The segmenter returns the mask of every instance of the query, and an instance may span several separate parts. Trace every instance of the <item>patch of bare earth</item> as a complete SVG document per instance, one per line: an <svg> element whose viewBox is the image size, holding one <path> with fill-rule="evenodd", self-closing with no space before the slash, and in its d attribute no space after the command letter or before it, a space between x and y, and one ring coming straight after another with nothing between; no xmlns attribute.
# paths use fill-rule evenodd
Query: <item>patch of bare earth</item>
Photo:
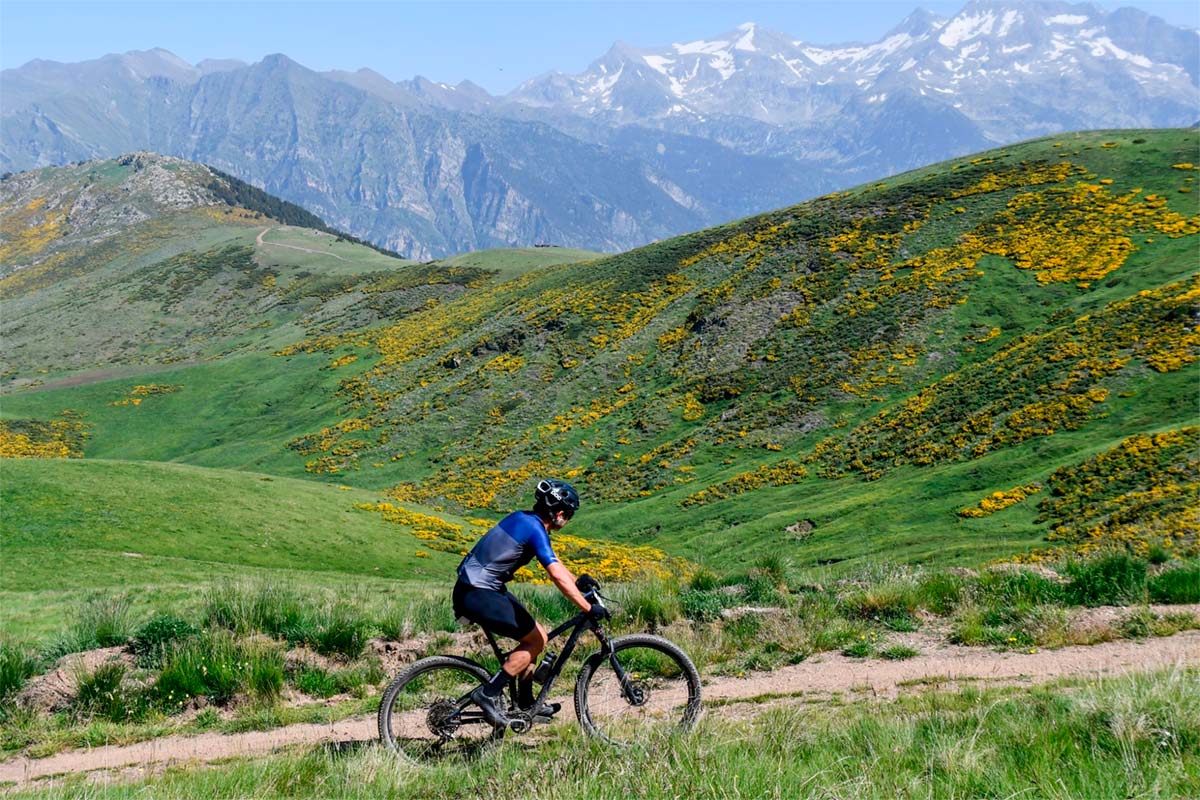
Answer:
<svg viewBox="0 0 1200 800"><path fill-rule="evenodd" d="M705 714L727 718L747 718L766 707L763 702L813 702L844 694L887 699L898 694L971 681L992 684L1029 684L1069 676L1096 677L1182 666L1200 667L1200 631L1193 630L1162 638L1116 641L1035 652L1002 652L952 645L933 634L913 633L903 639L922 654L904 661L864 660L826 652L800 664L742 677L717 677L706 680L704 687ZM271 730L230 735L209 733L192 736L170 736L127 746L109 746L61 753L42 759L16 757L0 762L0 782L19 787L48 776L104 770L95 780L125 780L172 763L201 763L233 757L261 754L292 746L370 741L378 735L373 715L330 723L293 725ZM376 640L371 647L384 658L389 669L410 661L427 647ZM454 644L469 645L467 634L459 634L464 640Z"/></svg>

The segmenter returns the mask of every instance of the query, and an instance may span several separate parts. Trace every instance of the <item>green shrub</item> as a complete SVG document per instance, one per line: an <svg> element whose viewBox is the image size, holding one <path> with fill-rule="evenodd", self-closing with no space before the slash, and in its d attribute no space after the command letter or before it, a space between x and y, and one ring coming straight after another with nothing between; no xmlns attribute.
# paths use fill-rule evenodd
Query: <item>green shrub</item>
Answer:
<svg viewBox="0 0 1200 800"><path fill-rule="evenodd" d="M718 588L721 584L717 575L710 570L701 567L692 577L689 582L688 587L693 590L698 591L710 591Z"/></svg>
<svg viewBox="0 0 1200 800"><path fill-rule="evenodd" d="M282 656L275 650L263 648L256 648L247 653L247 662L245 686L249 694L257 700L274 701L280 696L284 680L284 676Z"/></svg>
<svg viewBox="0 0 1200 800"><path fill-rule="evenodd" d="M1024 625L1035 607L1026 605L1010 608L974 605L961 607L957 612L948 638L953 643L971 646L987 646L1005 648L1027 647L1036 643L1035 635Z"/></svg>
<svg viewBox="0 0 1200 800"><path fill-rule="evenodd" d="M718 618L722 610L728 605L729 596L718 590L704 590L688 589L681 593L679 597L680 609L684 616L695 622L710 622Z"/></svg>
<svg viewBox="0 0 1200 800"><path fill-rule="evenodd" d="M1200 563L1164 571L1150 578L1147 585L1150 601L1160 603L1200 603Z"/></svg>
<svg viewBox="0 0 1200 800"><path fill-rule="evenodd" d="M899 644L894 644L879 650L879 657L889 660L905 660L915 657L920 654L917 649L907 645Z"/></svg>
<svg viewBox="0 0 1200 800"><path fill-rule="evenodd" d="M312 697L325 698L331 697L339 692L338 683L330 673L320 667L312 666L305 666L294 677L292 682L297 690Z"/></svg>
<svg viewBox="0 0 1200 800"><path fill-rule="evenodd" d="M185 642L170 653L155 684L154 691L158 703L167 711L179 711L194 698L203 697L217 704L228 702L242 685L241 674L244 669L244 655L230 634L214 631L210 632Z"/></svg>
<svg viewBox="0 0 1200 800"><path fill-rule="evenodd" d="M1147 585L1147 563L1140 559L1121 552L1087 560L1066 564L1066 573L1070 578L1066 593L1070 603L1087 606L1118 605L1145 600Z"/></svg>
<svg viewBox="0 0 1200 800"><path fill-rule="evenodd" d="M791 565L785 557L777 554L770 554L759 557L755 562L754 572L765 577L778 587L787 584L788 575L791 570Z"/></svg>
<svg viewBox="0 0 1200 800"><path fill-rule="evenodd" d="M783 597L779 589L779 582L769 575L765 574L752 574L739 582L744 586L742 600L748 604L776 606L780 605L784 602Z"/></svg>
<svg viewBox="0 0 1200 800"><path fill-rule="evenodd" d="M842 654L848 657L859 658L866 658L871 656L874 652L874 647L872 643L864 639L860 639L851 643L842 649Z"/></svg>
<svg viewBox="0 0 1200 800"><path fill-rule="evenodd" d="M1139 608L1123 617L1118 624L1118 630L1123 637L1130 638L1146 638L1152 634L1152 627L1156 621L1155 615L1146 608Z"/></svg>
<svg viewBox="0 0 1200 800"><path fill-rule="evenodd" d="M38 659L21 647L12 643L4 642L0 644L0 707L5 706L10 698L19 693L30 677L34 675L38 666ZM0 712L1 718L4 712Z"/></svg>
<svg viewBox="0 0 1200 800"><path fill-rule="evenodd" d="M744 613L724 621L723 632L728 644L739 649L755 642L763 627L760 616L753 613Z"/></svg>
<svg viewBox="0 0 1200 800"><path fill-rule="evenodd" d="M142 626L133 637L130 648L137 657L139 665L145 667L155 667L161 664L172 645L199 634L200 630L188 622L170 614L162 613L155 616Z"/></svg>
<svg viewBox="0 0 1200 800"><path fill-rule="evenodd" d="M256 584L227 583L212 588L206 593L204 615L206 623L245 635L254 632L260 632L295 643L309 642L316 638L317 628L311 604L303 603L294 585L272 581L264 581Z"/></svg>
<svg viewBox="0 0 1200 800"><path fill-rule="evenodd" d="M919 604L916 584L905 577L886 581L878 584L852 590L842 598L840 604L844 614L850 618L880 622L895 630L915 630L918 626L916 614Z"/></svg>

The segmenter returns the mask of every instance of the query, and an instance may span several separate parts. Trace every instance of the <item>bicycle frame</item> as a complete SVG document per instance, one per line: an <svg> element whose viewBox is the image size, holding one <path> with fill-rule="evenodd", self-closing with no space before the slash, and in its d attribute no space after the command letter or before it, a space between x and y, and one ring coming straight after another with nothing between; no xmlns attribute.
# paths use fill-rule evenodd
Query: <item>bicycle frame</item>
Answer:
<svg viewBox="0 0 1200 800"><path fill-rule="evenodd" d="M622 687L622 693L630 703L636 704L638 700L621 664L614 656L609 640L599 624L590 624L586 615L579 613L551 630L547 636L547 644L570 630L570 636L550 667L549 674L535 700L533 708L535 711L542 708L555 682L578 643L579 638L585 630L590 629L595 635L601 646L600 655L609 658ZM493 633L483 629L494 654L501 665L505 662L508 654L502 651ZM511 678L508 685L511 699L515 706L517 699L517 678ZM592 592L584 594L590 598Z"/></svg>

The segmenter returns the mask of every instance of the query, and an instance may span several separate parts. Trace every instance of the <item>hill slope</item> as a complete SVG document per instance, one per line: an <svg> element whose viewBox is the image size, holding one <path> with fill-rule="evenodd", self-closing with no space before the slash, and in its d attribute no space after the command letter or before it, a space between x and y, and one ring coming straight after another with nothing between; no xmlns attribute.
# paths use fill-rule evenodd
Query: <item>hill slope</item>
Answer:
<svg viewBox="0 0 1200 800"><path fill-rule="evenodd" d="M579 483L590 505L573 526L580 533L660 546L721 567L759 554L783 554L805 563L854 563L862 559L970 563L1047 546L1083 548L1108 540L1195 550L1197 332L1195 254L1200 223L1194 186L1197 131L1091 132L1017 145L586 264L553 266L477 286L386 325L314 338L285 349L260 375L310 371L316 362L341 364L338 394L313 399L330 421L317 424L291 403L270 412L249 407L230 426L276 420L269 436L221 438L211 414L188 419L188 389L156 397L139 429L112 436L119 383L20 394L6 403L5 415L45 419L65 408L93 414L90 444L109 457L204 459L216 437L241 464L283 464L285 443L298 454L288 468L363 486L390 486L394 500L497 510L522 501L534 477L554 471ZM168 427L176 449L153 454Z"/></svg>

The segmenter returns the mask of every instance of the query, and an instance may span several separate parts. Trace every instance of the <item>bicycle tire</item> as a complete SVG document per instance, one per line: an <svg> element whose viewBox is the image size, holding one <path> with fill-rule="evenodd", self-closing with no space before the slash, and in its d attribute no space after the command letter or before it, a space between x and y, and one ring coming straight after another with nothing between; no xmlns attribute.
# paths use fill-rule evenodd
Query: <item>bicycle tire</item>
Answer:
<svg viewBox="0 0 1200 800"><path fill-rule="evenodd" d="M456 724L453 702L490 678L486 669L472 660L456 656L431 656L415 662L396 676L383 693L377 714L377 722L380 739L387 747L415 761L433 760L454 756L470 757L489 743L502 737L505 729L493 727L468 710L470 721Z"/></svg>
<svg viewBox="0 0 1200 800"><path fill-rule="evenodd" d="M647 634L633 634L610 639L614 655L625 671L636 696L632 699L627 696L609 657L597 652L588 657L581 670L575 685L575 708L580 724L588 734L616 745L650 744L655 740L690 729L701 711L701 690L699 673L691 660L677 645L661 637Z"/></svg>

